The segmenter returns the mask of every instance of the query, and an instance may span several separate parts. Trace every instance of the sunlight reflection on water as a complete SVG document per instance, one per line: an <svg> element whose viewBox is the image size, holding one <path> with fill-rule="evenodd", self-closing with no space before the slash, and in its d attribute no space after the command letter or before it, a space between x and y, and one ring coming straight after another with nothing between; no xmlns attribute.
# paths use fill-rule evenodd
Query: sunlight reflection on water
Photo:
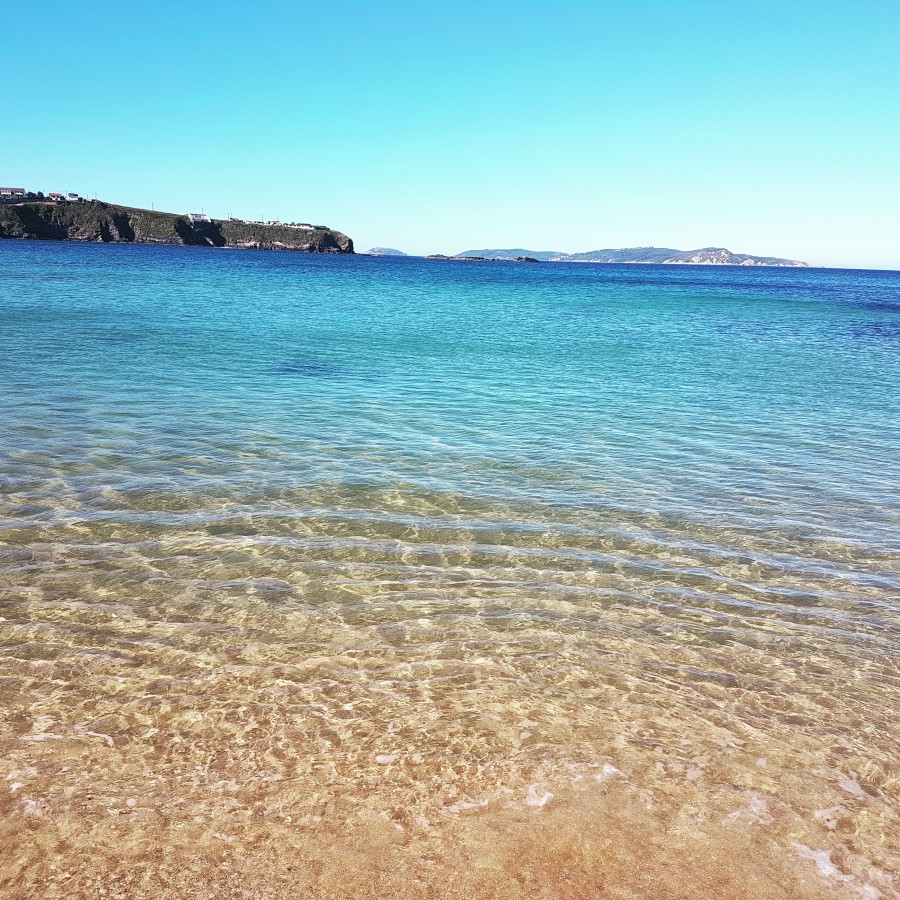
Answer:
<svg viewBox="0 0 900 900"><path fill-rule="evenodd" d="M643 837L654 865L670 864L671 896L687 895L700 847L724 853L722 870L695 870L693 883L736 897L741 883L768 897L788 883L805 897L897 891L900 775L897 756L900 478L896 344L900 280L892 273L685 271L615 267L474 265L148 248L4 244L0 284L0 416L0 643L5 842L25 826L32 838L6 867L10 884L62 891L75 884L46 867L82 847L82 834L118 841L123 859L186 837L206 854L309 854L355 829L396 864L394 889L432 867L491 835L511 858L537 853L535 815L570 837L566 858L584 885L596 884L603 858L625 885L637 878ZM508 859L471 888L495 896L512 876ZM70 281L19 281L14 273L65 265ZM599 808L621 835L585 846ZM322 869L319 890L339 890L340 877ZM770 884L758 871L760 859L781 876ZM192 266L171 270L167 261L183 254Z"/></svg>

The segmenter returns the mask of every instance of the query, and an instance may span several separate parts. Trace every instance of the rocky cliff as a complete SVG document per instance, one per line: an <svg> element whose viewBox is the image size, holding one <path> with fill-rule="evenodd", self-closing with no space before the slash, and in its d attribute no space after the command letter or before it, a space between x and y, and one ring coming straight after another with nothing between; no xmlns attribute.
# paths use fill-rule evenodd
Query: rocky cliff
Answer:
<svg viewBox="0 0 900 900"><path fill-rule="evenodd" d="M216 220L191 224L188 217L170 213L119 206L98 201L80 201L71 203L32 202L0 206L0 238L27 238L38 239L187 245L349 254L354 252L352 240L342 233L322 227L306 228Z"/></svg>

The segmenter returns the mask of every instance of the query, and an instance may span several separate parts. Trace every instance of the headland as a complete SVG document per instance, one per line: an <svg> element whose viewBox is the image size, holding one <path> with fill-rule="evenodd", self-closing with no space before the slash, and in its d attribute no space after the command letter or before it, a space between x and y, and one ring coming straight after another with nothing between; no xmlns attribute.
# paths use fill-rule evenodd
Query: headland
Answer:
<svg viewBox="0 0 900 900"><path fill-rule="evenodd" d="M204 214L181 214L130 207L81 198L70 200L39 199L0 204L0 238L36 239L93 242L204 246L227 248L280 250L340 254L354 254L353 242L347 235L327 227L307 224L249 221L234 218L216 219Z"/></svg>

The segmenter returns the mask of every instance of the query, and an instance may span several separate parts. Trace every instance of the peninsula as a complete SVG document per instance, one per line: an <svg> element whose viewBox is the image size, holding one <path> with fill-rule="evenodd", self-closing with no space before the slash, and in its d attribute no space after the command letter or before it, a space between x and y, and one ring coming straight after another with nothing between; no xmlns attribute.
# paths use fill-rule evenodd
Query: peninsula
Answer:
<svg viewBox="0 0 900 900"><path fill-rule="evenodd" d="M455 258L514 259L524 256L532 257L542 261L563 262L689 265L725 265L791 267L809 267L808 263L790 259L734 253L724 248L711 247L687 251L668 248L638 247L634 248L606 249L573 254L555 251L536 251L520 249L499 250L494 249L469 250L459 254Z"/></svg>
<svg viewBox="0 0 900 900"><path fill-rule="evenodd" d="M30 200L0 204L0 238L7 238L203 246L228 248L281 250L341 254L354 254L353 241L344 234L323 226L275 222L258 222L235 219L214 219L202 214L180 214L115 205L101 201L79 198L75 200Z"/></svg>

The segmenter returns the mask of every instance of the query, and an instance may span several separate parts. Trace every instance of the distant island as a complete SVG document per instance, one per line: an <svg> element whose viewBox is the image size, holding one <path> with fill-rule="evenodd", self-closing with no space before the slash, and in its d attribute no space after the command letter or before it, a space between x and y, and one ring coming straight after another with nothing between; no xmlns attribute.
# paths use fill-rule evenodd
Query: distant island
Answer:
<svg viewBox="0 0 900 900"><path fill-rule="evenodd" d="M441 254L433 254L426 257L426 259L435 260L460 261L484 261L491 262L506 261L535 263L541 261L533 257L523 256L518 256L513 258L505 257L490 257L478 256L460 255L451 257Z"/></svg>
<svg viewBox="0 0 900 900"><path fill-rule="evenodd" d="M488 260L513 260L527 256L542 261L565 262L689 265L724 265L790 267L808 267L809 263L789 259L733 253L727 249L711 247L688 251L682 251L671 248L640 247L636 248L607 249L571 254L554 251L537 251L521 249L493 249L471 250L458 254L453 258L478 258Z"/></svg>
<svg viewBox="0 0 900 900"><path fill-rule="evenodd" d="M0 239L31 239L205 246L226 248L282 250L339 254L354 254L353 241L346 235L325 226L294 222L244 220L235 218L217 219L202 213L180 214L125 206L84 198L74 193L32 193L20 188L1 188L0 193ZM710 265L792 267L809 267L808 263L791 259L734 253L725 248L712 247L683 251L672 248L638 247L599 250L577 253L526 250L522 248L468 250L453 256L433 253L428 259L483 261L609 263L618 264ZM366 255L406 257L404 251L387 247L372 247Z"/></svg>
<svg viewBox="0 0 900 900"><path fill-rule="evenodd" d="M122 206L73 196L71 200L55 194L52 199L39 197L22 199L17 197L0 202L0 238L205 246L224 248L262 249L341 254L354 254L353 241L342 233L323 226L301 223L247 221L233 218L214 219L204 214L180 214Z"/></svg>
<svg viewBox="0 0 900 900"><path fill-rule="evenodd" d="M536 251L518 248L497 250L488 249L482 250L469 250L458 254L453 258L472 258L506 260L513 260L518 258L527 257L542 261L549 261L564 257L568 255L561 251Z"/></svg>

